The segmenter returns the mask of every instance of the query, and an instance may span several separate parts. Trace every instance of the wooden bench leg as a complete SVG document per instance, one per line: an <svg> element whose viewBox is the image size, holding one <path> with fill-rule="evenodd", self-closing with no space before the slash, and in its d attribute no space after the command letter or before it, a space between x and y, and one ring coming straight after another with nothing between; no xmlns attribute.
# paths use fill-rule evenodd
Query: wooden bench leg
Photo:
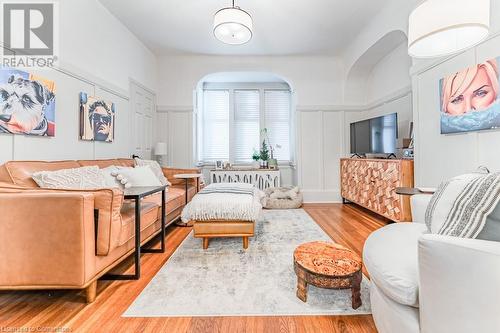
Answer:
<svg viewBox="0 0 500 333"><path fill-rule="evenodd" d="M296 296L301 300L304 302L308 301L307 300L307 290L308 286L306 281L303 279L299 277L297 279L297 289Z"/></svg>
<svg viewBox="0 0 500 333"><path fill-rule="evenodd" d="M203 240L203 248L204 250L208 249L209 243L209 239L208 237L204 237Z"/></svg>
<svg viewBox="0 0 500 333"><path fill-rule="evenodd" d="M246 249L248 248L249 240L249 238L245 236L244 238L243 236L243 248Z"/></svg>
<svg viewBox="0 0 500 333"><path fill-rule="evenodd" d="M95 301L97 290L97 280L95 280L85 289L86 295L86 299L87 303L91 303Z"/></svg>

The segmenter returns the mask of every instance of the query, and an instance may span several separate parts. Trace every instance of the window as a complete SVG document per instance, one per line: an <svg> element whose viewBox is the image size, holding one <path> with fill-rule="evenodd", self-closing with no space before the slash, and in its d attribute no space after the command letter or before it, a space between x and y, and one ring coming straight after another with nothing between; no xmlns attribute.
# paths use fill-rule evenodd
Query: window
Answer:
<svg viewBox="0 0 500 333"><path fill-rule="evenodd" d="M265 101L265 126L268 130L269 134L268 134L270 142L275 146L274 153L274 158L281 160L290 160L290 106L290 94L288 91L270 90L264 91Z"/></svg>
<svg viewBox="0 0 500 333"><path fill-rule="evenodd" d="M202 148L204 160L211 161L219 159L224 160L229 159L229 91L220 90L222 91L205 91L204 96L204 108L210 112L203 112L203 133Z"/></svg>
<svg viewBox="0 0 500 333"><path fill-rule="evenodd" d="M198 121L198 160L202 163L212 163L216 160L226 160L236 164L247 163L251 162L253 150L259 150L263 139L262 129L267 128L269 140L274 149L274 157L280 161L290 161L291 157L290 139L291 131L291 94L287 85L281 84L235 84L211 83L204 86Z"/></svg>
<svg viewBox="0 0 500 333"><path fill-rule="evenodd" d="M254 149L259 148L260 138L260 99L258 90L234 90L234 161L238 162L250 160Z"/></svg>

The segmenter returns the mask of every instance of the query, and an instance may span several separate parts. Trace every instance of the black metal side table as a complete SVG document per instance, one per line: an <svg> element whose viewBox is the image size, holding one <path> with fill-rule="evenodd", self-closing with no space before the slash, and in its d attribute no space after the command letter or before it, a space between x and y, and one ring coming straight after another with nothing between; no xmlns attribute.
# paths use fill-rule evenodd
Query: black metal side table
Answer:
<svg viewBox="0 0 500 333"><path fill-rule="evenodd" d="M141 253L161 253L165 252L165 246L166 202L165 204L166 196L166 185L161 186L143 187L133 187L124 190L124 199L134 200L135 204L135 217L134 221L135 225L135 241L134 262L135 270L134 274L107 274L100 278L103 280L138 280L140 277L140 259ZM159 192L161 192L162 199L161 210L161 230L160 234L161 240L161 245L160 249L141 249L141 199Z"/></svg>

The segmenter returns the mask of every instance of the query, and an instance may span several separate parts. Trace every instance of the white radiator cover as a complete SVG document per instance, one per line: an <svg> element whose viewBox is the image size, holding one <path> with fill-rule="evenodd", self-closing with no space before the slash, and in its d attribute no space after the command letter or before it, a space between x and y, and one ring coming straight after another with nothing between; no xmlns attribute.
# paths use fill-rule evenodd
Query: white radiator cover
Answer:
<svg viewBox="0 0 500 333"><path fill-rule="evenodd" d="M279 187L281 183L280 172L279 170L266 170L257 169L253 170L210 170L210 177L211 183L234 182L238 182L249 183L254 185L258 188L262 190L266 189L270 187Z"/></svg>

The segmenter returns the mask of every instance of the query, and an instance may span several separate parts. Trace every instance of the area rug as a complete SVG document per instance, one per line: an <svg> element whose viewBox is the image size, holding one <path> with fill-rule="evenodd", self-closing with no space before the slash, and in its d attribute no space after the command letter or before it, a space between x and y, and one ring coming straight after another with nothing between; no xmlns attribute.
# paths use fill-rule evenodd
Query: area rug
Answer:
<svg viewBox="0 0 500 333"><path fill-rule="evenodd" d="M317 240L331 240L304 210L264 210L261 220L256 223L256 236L251 238L248 250L243 250L241 238L211 240L208 250L202 250L201 239L196 239L190 234L123 315L127 317L173 317L196 316L266 316L289 315L345 315L370 313L368 281L364 276L361 287L362 306L354 311L351 306L351 290L328 290L309 286L307 304L296 298L296 286L297 280L293 267L293 250L301 243Z"/></svg>

